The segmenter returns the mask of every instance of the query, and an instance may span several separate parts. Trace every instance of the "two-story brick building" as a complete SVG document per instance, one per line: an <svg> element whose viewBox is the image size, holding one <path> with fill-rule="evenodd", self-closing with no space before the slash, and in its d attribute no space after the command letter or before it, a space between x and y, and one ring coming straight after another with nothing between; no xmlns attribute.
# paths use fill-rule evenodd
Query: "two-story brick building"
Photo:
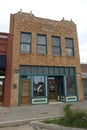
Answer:
<svg viewBox="0 0 87 130"><path fill-rule="evenodd" d="M11 14L10 19L10 33L14 33L13 46L12 71L11 98L11 106L14 105L36 104L43 104L48 103L54 101L58 101L56 102L62 101L66 102L73 101L83 101L84 98L83 93L81 77L81 73L80 62L79 54L78 39L76 25L72 20L68 21L63 19L60 21L58 21L47 19L36 17L31 13L30 14L21 12L19 12L15 14Z"/></svg>

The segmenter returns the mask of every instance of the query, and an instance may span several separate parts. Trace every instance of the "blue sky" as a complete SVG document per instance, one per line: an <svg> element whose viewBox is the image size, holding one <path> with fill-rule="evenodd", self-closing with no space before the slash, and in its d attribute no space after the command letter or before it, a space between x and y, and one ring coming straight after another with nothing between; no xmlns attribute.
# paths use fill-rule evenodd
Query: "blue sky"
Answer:
<svg viewBox="0 0 87 130"><path fill-rule="evenodd" d="M2 0L0 4L0 32L9 32L10 14L13 13L11 14L17 13L21 8L23 12L31 13L29 12L32 11L34 15L38 17L47 18L60 21L63 17L67 20L68 20L72 19L77 25L78 40L79 44L80 59L81 59L80 61L85 63L86 62L87 64L87 0Z"/></svg>

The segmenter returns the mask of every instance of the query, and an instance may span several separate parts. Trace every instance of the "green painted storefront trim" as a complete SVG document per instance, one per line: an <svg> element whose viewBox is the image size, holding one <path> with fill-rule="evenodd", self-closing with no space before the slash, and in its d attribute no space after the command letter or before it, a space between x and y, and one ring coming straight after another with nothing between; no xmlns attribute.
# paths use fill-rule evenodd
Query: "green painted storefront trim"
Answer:
<svg viewBox="0 0 87 130"><path fill-rule="evenodd" d="M45 97L38 98L40 97L36 98L32 98L32 105L39 105L40 103L40 105L44 104L48 104L48 99L49 98Z"/></svg>
<svg viewBox="0 0 87 130"><path fill-rule="evenodd" d="M74 98L69 97L68 100L72 100L76 98L72 97Z"/></svg>
<svg viewBox="0 0 87 130"><path fill-rule="evenodd" d="M41 100L39 99L32 102L43 102L47 100L43 99Z"/></svg>
<svg viewBox="0 0 87 130"><path fill-rule="evenodd" d="M28 74L26 75L25 73L24 77L25 76L27 77L25 78L21 77L23 78L20 77L23 76L23 75L20 75L20 72L19 75L19 81L18 85L19 83L18 88L18 106L20 106L20 81L22 80L26 80L30 79L31 83L30 81L31 85L30 90L30 105L34 105L32 103L32 99L39 98L47 98L47 103L49 103L49 98L48 91L48 87L46 91L46 88L45 91L45 96L43 97L34 97L33 94L33 89L32 91L33 88L32 83L33 85L32 81L33 83L32 78L33 80L34 76L44 76L45 88L47 87L45 86L48 86L48 77L51 77L62 76L63 78L64 79L64 77L69 76L74 76L75 80L76 90L76 95L75 93L74 97L75 95L78 99L78 95L77 90L78 92L77 87L77 81L76 74L76 70L75 68L75 73L71 75L72 74L57 74L59 75L55 74L51 75L47 74L44 75L40 74L35 74L37 75L33 74L33 75ZM66 102L66 98L68 95L65 95L65 84L64 86L64 93L63 98L64 96L64 102ZM57 91L56 92L56 101L59 101L58 98L59 95L57 93L58 89L56 84ZM73 96L74 95L71 95L69 96ZM42 101L40 100L41 101L37 101L40 102ZM43 101L44 104L44 100L42 100ZM63 83L64 81L63 79ZM47 81L47 84L46 83Z"/></svg>
<svg viewBox="0 0 87 130"><path fill-rule="evenodd" d="M66 96L66 102L70 101L69 102L71 101L72 103L73 101L76 102L78 101L77 96L75 95L73 96L69 97L71 96Z"/></svg>
<svg viewBox="0 0 87 130"><path fill-rule="evenodd" d="M24 73L21 73L22 77L23 75L28 76L40 76L38 75L43 76L75 76L76 72L76 70L75 67L70 67L64 66L66 67L62 66L39 66L27 65L20 65L21 68L21 66L26 68L26 66L32 67L31 68L31 73L26 73L28 74ZM44 67L47 67L48 69L48 74L42 74L44 73L40 74L38 72L39 67L43 67L44 70ZM35 67L36 67L37 73L36 74L32 74L32 68ZM59 68L59 73L57 74L55 74L55 68ZM53 74L50 73L50 69L51 67L54 68ZM67 67L69 71L69 73L66 73L65 70ZM74 69L75 74L74 72L73 75L70 70L73 69ZM64 69L64 73L61 72L62 67Z"/></svg>

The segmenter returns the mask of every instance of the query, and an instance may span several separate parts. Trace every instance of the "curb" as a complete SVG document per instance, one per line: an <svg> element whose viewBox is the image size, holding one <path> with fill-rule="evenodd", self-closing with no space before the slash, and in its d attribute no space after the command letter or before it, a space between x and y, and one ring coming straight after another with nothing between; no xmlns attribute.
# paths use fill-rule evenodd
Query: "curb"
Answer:
<svg viewBox="0 0 87 130"><path fill-rule="evenodd" d="M58 116L55 117L51 116L50 117L46 117L34 118L27 119L21 120L16 120L8 121L4 121L0 122L0 128L7 127L20 126L20 125L31 124L29 123L37 120L40 120L52 118L57 118Z"/></svg>
<svg viewBox="0 0 87 130"><path fill-rule="evenodd" d="M27 124L31 121L29 120L16 120L14 121L6 121L0 122L0 128L11 127L23 125Z"/></svg>
<svg viewBox="0 0 87 130"><path fill-rule="evenodd" d="M17 126L28 124L34 128L38 128L38 130L44 129L53 130L85 130L87 129L75 128L62 126L53 124L46 124L39 121L39 120L48 119L48 117L46 118L36 118L21 120L7 121L0 122L0 128L8 127L12 127Z"/></svg>
<svg viewBox="0 0 87 130"><path fill-rule="evenodd" d="M85 129L77 128L67 127L53 124L47 124L37 121L31 121L30 124L33 128L45 129L52 130L87 130Z"/></svg>

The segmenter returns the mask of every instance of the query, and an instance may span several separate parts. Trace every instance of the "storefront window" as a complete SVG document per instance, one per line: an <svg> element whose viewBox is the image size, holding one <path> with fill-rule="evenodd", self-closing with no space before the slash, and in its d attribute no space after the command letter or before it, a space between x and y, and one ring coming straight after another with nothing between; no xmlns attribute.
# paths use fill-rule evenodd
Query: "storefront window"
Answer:
<svg viewBox="0 0 87 130"><path fill-rule="evenodd" d="M72 76L70 76L66 78L66 82L67 90L67 94L75 94L76 93L75 82L75 78Z"/></svg>
<svg viewBox="0 0 87 130"><path fill-rule="evenodd" d="M33 81L34 89L33 87L34 92L34 96L45 96L45 89L44 76L34 76L34 83Z"/></svg>

